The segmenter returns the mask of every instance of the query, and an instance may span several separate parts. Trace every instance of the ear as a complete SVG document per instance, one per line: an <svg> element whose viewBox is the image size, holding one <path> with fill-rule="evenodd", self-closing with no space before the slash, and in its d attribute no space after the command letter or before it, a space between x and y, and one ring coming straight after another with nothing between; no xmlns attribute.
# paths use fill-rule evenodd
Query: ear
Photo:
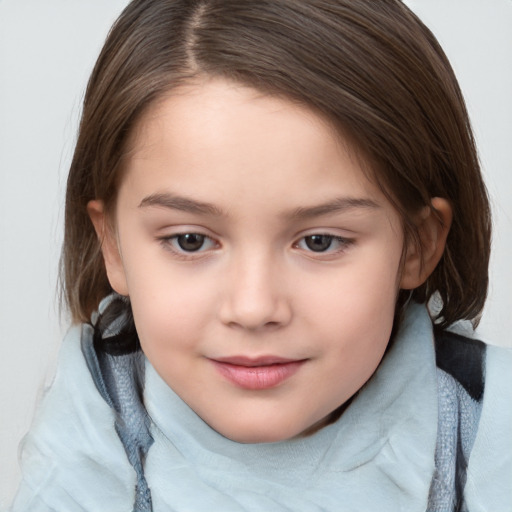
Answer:
<svg viewBox="0 0 512 512"><path fill-rule="evenodd" d="M417 227L419 236L420 248L412 240L408 245L401 276L400 289L415 289L424 283L432 273L439 262L445 249L447 237L452 223L452 208L446 199L436 197L431 200L431 206L426 206L419 215L417 221Z"/></svg>
<svg viewBox="0 0 512 512"><path fill-rule="evenodd" d="M119 248L117 236L106 215L103 201L97 200L90 200L87 205L87 210L101 245L101 249L105 264L108 279L113 289L121 295L128 296L128 290L122 257Z"/></svg>

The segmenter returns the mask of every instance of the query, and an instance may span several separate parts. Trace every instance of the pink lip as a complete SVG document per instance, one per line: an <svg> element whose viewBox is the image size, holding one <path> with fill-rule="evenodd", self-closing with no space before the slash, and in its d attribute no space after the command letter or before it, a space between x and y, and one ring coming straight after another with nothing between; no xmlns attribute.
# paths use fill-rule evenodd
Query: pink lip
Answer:
<svg viewBox="0 0 512 512"><path fill-rule="evenodd" d="M295 374L306 360L293 360L270 356L266 356L258 358L250 358L243 356L238 356L229 358L213 359L211 360L221 375L234 384L242 388L250 390L258 390L269 389L277 386Z"/></svg>

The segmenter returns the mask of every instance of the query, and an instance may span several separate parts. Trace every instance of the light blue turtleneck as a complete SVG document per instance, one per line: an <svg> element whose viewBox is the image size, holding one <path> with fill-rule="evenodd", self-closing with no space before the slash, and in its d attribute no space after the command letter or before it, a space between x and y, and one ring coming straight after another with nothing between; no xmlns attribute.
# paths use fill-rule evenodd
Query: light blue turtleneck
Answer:
<svg viewBox="0 0 512 512"><path fill-rule="evenodd" d="M284 511L425 512L433 473L437 428L437 381L431 321L425 307L412 304L392 347L375 374L338 421L309 437L270 444L239 444L220 435L200 419L161 379L150 364L146 362L145 404L152 422L151 431L154 441L145 463L145 474L152 493L154 511L256 511L261 512ZM63 344L56 380L44 401L31 431L25 439L22 458L24 478L12 511L128 511L132 508L135 475L113 426L112 412L96 390L80 349L80 328L73 328ZM512 505L512 357L510 352L489 348L487 358L486 387L479 433L475 442L468 471L467 500L471 511L511 511Z"/></svg>

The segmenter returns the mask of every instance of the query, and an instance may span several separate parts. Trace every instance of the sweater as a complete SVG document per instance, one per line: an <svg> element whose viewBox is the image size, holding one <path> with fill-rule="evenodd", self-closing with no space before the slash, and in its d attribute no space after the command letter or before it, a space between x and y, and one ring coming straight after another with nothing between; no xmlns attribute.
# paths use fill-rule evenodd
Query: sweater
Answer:
<svg viewBox="0 0 512 512"><path fill-rule="evenodd" d="M144 409L139 430L148 429L149 437L144 447L127 456L125 435L116 420L115 407L102 396L81 348L85 337L92 336L90 325L71 328L63 344L56 378L45 398L30 433L25 438L22 451L23 480L11 511L128 511L133 509L136 492L151 492L153 511L351 511L408 512L443 509L443 495L432 501L431 490L436 478L443 480L451 472L440 458L454 459L449 426L438 429L438 419L450 417L438 414L439 408L452 406L459 384L446 372L437 368L431 320L425 307L414 304L409 307L399 332L378 369L338 420L310 436L270 444L242 444L229 440L212 429L171 390L142 355L144 378L142 387ZM462 441L471 452L465 473L464 506L470 511L512 511L512 351L488 346L485 360L485 390L480 408L463 407L455 413L466 417L478 411L478 431L470 430L472 439ZM142 472L148 489L140 489ZM128 388L137 387L137 382L125 382ZM144 471L137 470L137 459L141 461ZM138 416L129 410L125 418Z"/></svg>

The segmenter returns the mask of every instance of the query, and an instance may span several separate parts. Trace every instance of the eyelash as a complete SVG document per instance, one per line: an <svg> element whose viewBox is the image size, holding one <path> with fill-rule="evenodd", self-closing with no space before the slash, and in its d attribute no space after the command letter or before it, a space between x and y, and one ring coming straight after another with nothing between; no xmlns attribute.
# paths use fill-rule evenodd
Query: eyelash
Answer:
<svg viewBox="0 0 512 512"><path fill-rule="evenodd" d="M158 238L160 242L165 249L171 251L177 256L183 259L187 259L196 258L204 252L204 243L208 240L212 247L218 246L218 243L210 237L201 233L193 232L187 232L185 233L180 233L170 236ZM180 246L179 238L188 237L189 236L199 237L203 240L201 246L194 250L187 250Z"/></svg>
<svg viewBox="0 0 512 512"><path fill-rule="evenodd" d="M178 257L185 260L196 259L203 256L208 250L220 246L215 240L208 236L201 233L193 232L186 232L164 237L158 239L164 248L172 252ZM314 234L303 236L298 241L293 244L294 248L319 256L326 255L330 256L345 252L350 246L354 244L354 240L326 233L314 233ZM199 237L201 244L197 249L191 250L187 250L181 246L180 241L182 237ZM318 241L323 243L320 247L327 246L321 250L315 251L308 242L313 243L315 239L323 239ZM210 247L204 248L205 242L209 243ZM332 249L333 243L337 244L337 248ZM301 246L304 243L306 247Z"/></svg>
<svg viewBox="0 0 512 512"><path fill-rule="evenodd" d="M345 252L354 242L354 240L326 233L316 233L304 236L294 244L294 247L301 249L300 245L304 242L307 247L306 251L313 254L324 255L334 255ZM327 241L328 245L324 250L316 251L311 248L308 244L308 240L312 243L314 238L324 239L328 239ZM336 249L330 250L332 246L333 242L339 245Z"/></svg>

